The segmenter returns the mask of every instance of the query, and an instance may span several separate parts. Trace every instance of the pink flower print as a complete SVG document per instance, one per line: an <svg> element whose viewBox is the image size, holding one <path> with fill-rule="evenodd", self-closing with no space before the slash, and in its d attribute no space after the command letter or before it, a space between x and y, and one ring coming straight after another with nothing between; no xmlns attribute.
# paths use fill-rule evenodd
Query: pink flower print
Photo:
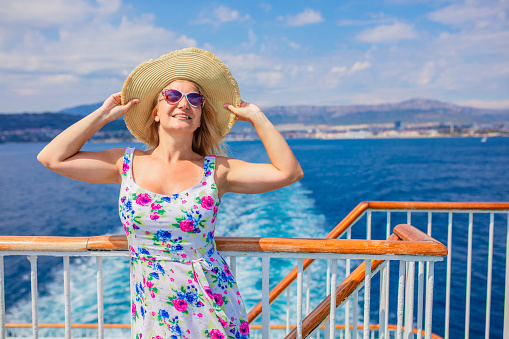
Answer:
<svg viewBox="0 0 509 339"><path fill-rule="evenodd" d="M216 206L213 207L214 214L217 214L218 212L218 207Z"/></svg>
<svg viewBox="0 0 509 339"><path fill-rule="evenodd" d="M149 231L145 231L146 235L149 235L151 233Z"/></svg>
<svg viewBox="0 0 509 339"><path fill-rule="evenodd" d="M174 278L170 278L170 281L173 282L174 282Z"/></svg>
<svg viewBox="0 0 509 339"><path fill-rule="evenodd" d="M187 301L185 300L179 299L177 298L172 301L173 306L178 310L176 311L182 312L186 311L188 307Z"/></svg>
<svg viewBox="0 0 509 339"><path fill-rule="evenodd" d="M209 312L212 313L213 313L213 309L209 309Z"/></svg>
<svg viewBox="0 0 509 339"><path fill-rule="evenodd" d="M224 268L225 273L229 276L233 276L232 275L230 271L229 268L225 263Z"/></svg>
<svg viewBox="0 0 509 339"><path fill-rule="evenodd" d="M192 282L192 280L188 279L188 283L191 284Z"/></svg>
<svg viewBox="0 0 509 339"><path fill-rule="evenodd" d="M198 280L198 276L196 272L193 272L194 280L196 283Z"/></svg>
<svg viewBox="0 0 509 339"><path fill-rule="evenodd" d="M198 313L197 315L200 319L201 317L202 319L203 315L202 313Z"/></svg>
<svg viewBox="0 0 509 339"><path fill-rule="evenodd" d="M225 327L227 326L226 320L225 322L223 319L219 318L219 320L222 326Z"/></svg>
<svg viewBox="0 0 509 339"><path fill-rule="evenodd" d="M220 330L216 329L212 329L210 333L211 334L210 338L213 339L224 339L224 335L222 334Z"/></svg>
<svg viewBox="0 0 509 339"><path fill-rule="evenodd" d="M202 182L202 184L204 187L207 183L206 182ZM209 173L208 175L210 175ZM207 175L207 174L206 173L206 175Z"/></svg>
<svg viewBox="0 0 509 339"><path fill-rule="evenodd" d="M141 193L143 194L139 194L136 198L136 203L139 205L144 206L148 206L152 200L151 196L150 195L146 193Z"/></svg>
<svg viewBox="0 0 509 339"><path fill-rule="evenodd" d="M151 281L147 281L146 284L146 285L148 288L152 288L153 287L153 283Z"/></svg>
<svg viewBox="0 0 509 339"><path fill-rule="evenodd" d="M152 314L152 316L155 316L155 311L153 311Z"/></svg>
<svg viewBox="0 0 509 339"><path fill-rule="evenodd" d="M154 212L150 214L150 219L155 221L159 219L160 216L159 215L157 212Z"/></svg>
<svg viewBox="0 0 509 339"><path fill-rule="evenodd" d="M210 288L211 287L205 286L204 289L207 295L211 298L213 298L213 295Z"/></svg>
<svg viewBox="0 0 509 339"><path fill-rule="evenodd" d="M197 205L193 205L193 209L198 209L198 206Z"/></svg>
<svg viewBox="0 0 509 339"><path fill-rule="evenodd" d="M187 255L186 254L182 254L181 257L183 258L187 258Z"/></svg>
<svg viewBox="0 0 509 339"><path fill-rule="evenodd" d="M241 334L246 335L250 334L249 333L249 326L248 322L242 322L240 326L240 330Z"/></svg>
<svg viewBox="0 0 509 339"><path fill-rule="evenodd" d="M186 204L188 202L186 200L182 200L182 204Z"/></svg>
<svg viewBox="0 0 509 339"><path fill-rule="evenodd" d="M129 167L128 163L124 162L123 164L122 173L125 174L126 174L129 169Z"/></svg>
<svg viewBox="0 0 509 339"><path fill-rule="evenodd" d="M213 216L212 220L211 218L211 223L214 223L216 219L216 216Z"/></svg>
<svg viewBox="0 0 509 339"><path fill-rule="evenodd" d="M150 291L150 294L152 298L155 298L155 294L154 291Z"/></svg>
<svg viewBox="0 0 509 339"><path fill-rule="evenodd" d="M179 225L180 225L180 229L185 232L188 232L193 230L194 229L193 225L193 221L188 219L184 219L186 220L182 220Z"/></svg>
<svg viewBox="0 0 509 339"><path fill-rule="evenodd" d="M151 338L154 339L164 339L160 336L158 335L154 337Z"/></svg>
<svg viewBox="0 0 509 339"><path fill-rule="evenodd" d="M151 207L153 210L157 210L161 209L161 205L157 203L153 203L152 202Z"/></svg>
<svg viewBox="0 0 509 339"><path fill-rule="evenodd" d="M214 299L216 303L218 306L222 306L223 304L223 300L221 295L219 294L213 294Z"/></svg>
<svg viewBox="0 0 509 339"><path fill-rule="evenodd" d="M201 206L204 208L208 210L212 210L212 209L214 205L214 199L210 196L204 196L201 201Z"/></svg>
<svg viewBox="0 0 509 339"><path fill-rule="evenodd" d="M136 317L136 306L133 302L132 304L132 316L133 318Z"/></svg>

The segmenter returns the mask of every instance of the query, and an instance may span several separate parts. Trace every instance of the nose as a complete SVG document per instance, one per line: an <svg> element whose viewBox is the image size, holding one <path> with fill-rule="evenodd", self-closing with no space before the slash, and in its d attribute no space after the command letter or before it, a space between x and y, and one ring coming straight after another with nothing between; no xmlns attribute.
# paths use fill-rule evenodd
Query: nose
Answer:
<svg viewBox="0 0 509 339"><path fill-rule="evenodd" d="M188 104L187 96L184 94L177 104L177 107L183 109L189 109L190 107L189 102Z"/></svg>

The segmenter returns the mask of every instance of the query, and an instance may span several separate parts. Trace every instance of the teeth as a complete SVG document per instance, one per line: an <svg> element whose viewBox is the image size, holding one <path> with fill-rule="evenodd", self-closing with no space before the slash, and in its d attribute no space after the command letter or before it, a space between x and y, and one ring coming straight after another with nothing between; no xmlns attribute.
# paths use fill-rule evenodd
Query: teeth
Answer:
<svg viewBox="0 0 509 339"><path fill-rule="evenodd" d="M175 114L174 117L182 117L187 119L191 119L188 115L182 114Z"/></svg>

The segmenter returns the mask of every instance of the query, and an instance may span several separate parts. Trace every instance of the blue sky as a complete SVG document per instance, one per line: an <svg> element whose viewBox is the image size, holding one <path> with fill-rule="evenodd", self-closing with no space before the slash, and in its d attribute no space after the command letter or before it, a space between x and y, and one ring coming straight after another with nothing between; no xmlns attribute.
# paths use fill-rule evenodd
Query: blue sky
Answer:
<svg viewBox="0 0 509 339"><path fill-rule="evenodd" d="M123 82L132 69L142 62L180 48L197 47L211 51L227 64L238 81L243 99L263 107L282 105L341 105L397 102L413 98L425 98L478 107L509 108L509 1L382 0L378 1L199 1L56 0L32 0L16 1L0 0L0 112L32 112L55 111L68 107L99 102L121 89Z"/></svg>

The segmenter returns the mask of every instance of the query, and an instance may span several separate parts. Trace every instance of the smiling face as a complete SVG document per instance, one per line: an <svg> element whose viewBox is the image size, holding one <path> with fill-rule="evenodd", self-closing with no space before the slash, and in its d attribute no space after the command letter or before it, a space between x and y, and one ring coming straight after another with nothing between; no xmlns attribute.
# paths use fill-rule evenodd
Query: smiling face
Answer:
<svg viewBox="0 0 509 339"><path fill-rule="evenodd" d="M168 103L162 95L160 95L156 111L154 116L154 120L159 123L159 133L161 133L163 129L169 133L182 132L189 132L192 134L201 124L202 106L195 107L189 104L184 95L177 103ZM199 90L195 84L191 82L182 80L177 80L168 85L163 89L174 89L179 91L182 93L199 92Z"/></svg>

